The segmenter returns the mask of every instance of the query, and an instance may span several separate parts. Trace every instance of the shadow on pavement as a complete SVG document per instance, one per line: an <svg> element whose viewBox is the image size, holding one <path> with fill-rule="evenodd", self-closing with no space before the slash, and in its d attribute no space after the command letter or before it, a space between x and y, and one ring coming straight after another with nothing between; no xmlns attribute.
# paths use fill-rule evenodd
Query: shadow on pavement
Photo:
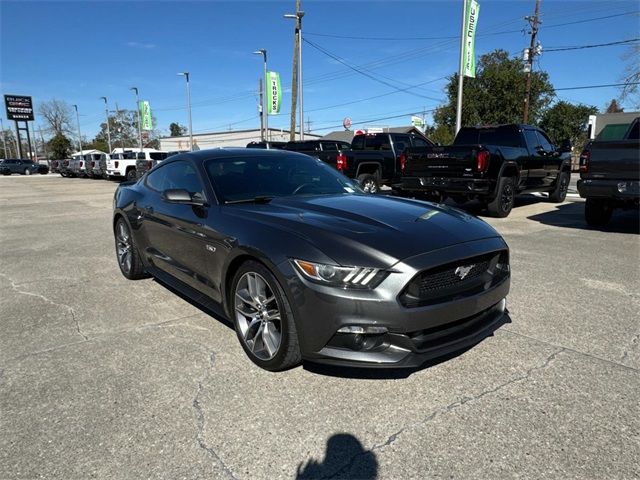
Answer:
<svg viewBox="0 0 640 480"><path fill-rule="evenodd" d="M587 224L584 217L584 202L573 202L562 204L555 206L555 210L529 216L528 219L536 221L546 225L568 228L630 234L640 234L640 218L638 210L626 210L618 209L614 210L612 217L608 225L601 227L592 227Z"/></svg>
<svg viewBox="0 0 640 480"><path fill-rule="evenodd" d="M375 454L371 451L365 451L359 440L351 434L342 433L333 435L327 442L324 461L309 460L303 468L302 462L298 467L296 476L297 480L329 478L336 478L372 480L378 477L378 462Z"/></svg>

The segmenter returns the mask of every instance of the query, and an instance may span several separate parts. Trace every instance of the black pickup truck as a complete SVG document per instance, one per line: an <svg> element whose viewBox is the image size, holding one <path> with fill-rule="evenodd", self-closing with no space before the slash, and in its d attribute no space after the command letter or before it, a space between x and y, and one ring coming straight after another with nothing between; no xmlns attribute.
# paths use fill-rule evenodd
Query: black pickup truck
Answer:
<svg viewBox="0 0 640 480"><path fill-rule="evenodd" d="M284 146L284 150L307 154L308 155L321 160L336 168L338 151L345 152L350 149L350 144L344 141L326 140L304 140L302 141L293 141L287 142Z"/></svg>
<svg viewBox="0 0 640 480"><path fill-rule="evenodd" d="M637 117L629 126L622 138L618 140L602 141L597 138L593 141L587 144L580 158L580 179L577 186L581 197L586 198L585 207L585 219L588 224L594 226L602 226L608 223L615 208L638 208L640 200L640 117Z"/></svg>
<svg viewBox="0 0 640 480"><path fill-rule="evenodd" d="M407 147L427 147L435 144L425 137L412 133L368 133L354 136L349 150L342 150L336 155L335 167L348 177L357 179L364 190L370 193L375 193L379 191L381 185L386 185L396 189L401 181L402 155Z"/></svg>
<svg viewBox="0 0 640 480"><path fill-rule="evenodd" d="M498 217L507 217L513 206L515 194L523 192L548 192L550 200L557 203L564 201L570 180L570 141L565 141L560 148L556 148L543 131L533 126L512 124L488 127L468 127L460 129L452 146L441 146L406 149L403 167L402 190L407 192L436 194L440 199L450 197L459 203L476 198L485 205L490 215Z"/></svg>

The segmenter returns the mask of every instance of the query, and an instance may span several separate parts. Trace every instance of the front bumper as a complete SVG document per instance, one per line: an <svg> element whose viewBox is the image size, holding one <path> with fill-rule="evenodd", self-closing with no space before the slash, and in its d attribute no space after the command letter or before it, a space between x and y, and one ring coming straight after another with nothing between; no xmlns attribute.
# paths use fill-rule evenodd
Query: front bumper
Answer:
<svg viewBox="0 0 640 480"><path fill-rule="evenodd" d="M578 179L577 187L581 197L586 198L603 198L625 200L632 200L640 198L640 182L632 180L586 179Z"/></svg>
<svg viewBox="0 0 640 480"><path fill-rule="evenodd" d="M495 189L495 182L488 179L464 178L434 177L403 177L401 189L409 191L423 191L447 193L463 195L481 195L485 196L493 194Z"/></svg>
<svg viewBox="0 0 640 480"><path fill-rule="evenodd" d="M508 320L504 301L509 291L511 279L507 276L502 282L483 292L441 303L412 308L404 307L399 300L399 296L409 281L420 271L444 264L508 248L500 238L491 238L458 245L408 259L393 266L393 272L374 290L347 290L315 284L304 279L286 262L279 265L294 311L302 355L304 359L318 363L377 368L417 367L431 359L464 349L479 342ZM337 333L341 328L353 325L367 327L384 327L388 332L368 337L371 341L361 349L354 333Z"/></svg>

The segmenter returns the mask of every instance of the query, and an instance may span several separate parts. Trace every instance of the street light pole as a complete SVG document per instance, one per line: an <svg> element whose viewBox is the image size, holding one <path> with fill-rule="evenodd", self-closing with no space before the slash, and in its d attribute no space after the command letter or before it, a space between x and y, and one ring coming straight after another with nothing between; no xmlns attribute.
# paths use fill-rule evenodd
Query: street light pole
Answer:
<svg viewBox="0 0 640 480"><path fill-rule="evenodd" d="M303 78L302 55L302 18L304 17L305 13L299 10L299 1L297 4L297 10L295 14L285 14L283 18L296 19L296 30L298 50L298 73L299 107L299 112L300 140L304 140L304 121L303 92Z"/></svg>
<svg viewBox="0 0 640 480"><path fill-rule="evenodd" d="M188 117L189 127L189 131L190 151L193 151L193 144L192 121L192 110L191 105L190 82L190 76L189 72L181 72L176 75L185 77L186 81L187 99Z"/></svg>
<svg viewBox="0 0 640 480"><path fill-rule="evenodd" d="M113 152L112 151L112 148L110 132L109 112L108 105L107 97L102 96L104 97L99 97L104 100L105 105L106 123L107 129L108 145L109 153Z"/></svg>
<svg viewBox="0 0 640 480"><path fill-rule="evenodd" d="M77 121L78 135L79 152L81 156L82 154L82 147L81 134L79 118L78 106L74 104L73 106L76 112Z"/></svg>
<svg viewBox="0 0 640 480"><path fill-rule="evenodd" d="M131 87L130 90L135 92L136 100L136 108L138 124L139 142L139 147L141 153L143 149L142 137L141 122L140 110L139 105L139 92L137 87Z"/></svg>
<svg viewBox="0 0 640 480"><path fill-rule="evenodd" d="M262 107L263 113L264 128L264 132L265 141L268 142L270 138L269 132L268 121L269 108L268 103L268 99L269 97L267 88L270 88L269 83L267 79L268 68L267 67L267 49L260 49L252 53L264 56L263 57L263 64L264 86L264 94L263 99L264 103Z"/></svg>

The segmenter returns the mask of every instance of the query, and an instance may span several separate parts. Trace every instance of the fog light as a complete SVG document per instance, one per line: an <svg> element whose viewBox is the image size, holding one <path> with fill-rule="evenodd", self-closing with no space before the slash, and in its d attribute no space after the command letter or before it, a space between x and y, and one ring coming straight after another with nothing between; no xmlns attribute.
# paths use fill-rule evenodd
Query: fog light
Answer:
<svg viewBox="0 0 640 480"><path fill-rule="evenodd" d="M349 325L351 326L346 326L339 329L337 333L360 334L383 334L388 332L387 327L375 326L363 326Z"/></svg>
<svg viewBox="0 0 640 480"><path fill-rule="evenodd" d="M619 182L617 186L618 190L620 193L624 193L627 192L627 182Z"/></svg>

